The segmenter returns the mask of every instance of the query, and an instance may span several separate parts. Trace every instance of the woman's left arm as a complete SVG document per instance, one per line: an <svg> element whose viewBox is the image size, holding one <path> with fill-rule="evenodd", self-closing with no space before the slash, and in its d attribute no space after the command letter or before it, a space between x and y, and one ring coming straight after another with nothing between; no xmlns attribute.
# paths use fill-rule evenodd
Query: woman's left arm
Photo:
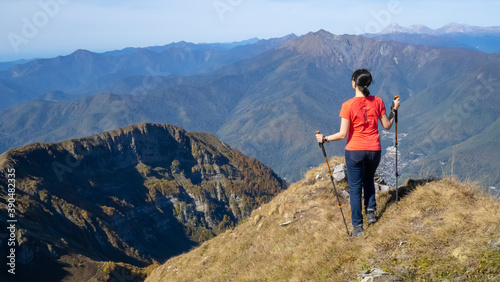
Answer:
<svg viewBox="0 0 500 282"><path fill-rule="evenodd" d="M398 98L394 100L394 104L390 114L389 117L385 114L381 115L380 118L381 123L384 128L384 129L389 130L391 129L394 122L394 111L395 111L399 108L400 104L399 97Z"/></svg>
<svg viewBox="0 0 500 282"><path fill-rule="evenodd" d="M319 143L323 143L323 137L325 138L325 142L330 142L342 140L346 138L347 138L349 130L350 123L349 119L342 118L341 121L340 131L332 135L327 136L323 136L323 134L317 134L316 136L317 140Z"/></svg>

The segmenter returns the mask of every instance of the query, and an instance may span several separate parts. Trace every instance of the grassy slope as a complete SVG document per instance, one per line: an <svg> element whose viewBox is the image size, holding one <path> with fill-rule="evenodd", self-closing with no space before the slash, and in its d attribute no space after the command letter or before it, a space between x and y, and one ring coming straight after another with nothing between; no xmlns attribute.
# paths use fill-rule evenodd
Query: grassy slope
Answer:
<svg viewBox="0 0 500 282"><path fill-rule="evenodd" d="M445 278L472 281L500 280L500 203L491 197L480 193L476 186L457 182L449 179L418 186L402 197L398 205L393 203L394 193L377 193L380 222L365 229L365 235L357 238L348 237L333 195L325 164L309 171L304 179L294 184L287 190L278 195L274 200L253 212L251 219L207 242L188 253L171 259L157 269L148 277L147 281L301 281L305 280L322 281L344 281L357 280L357 275L360 271L373 268L379 268L410 281L439 280ZM350 229L350 207L347 198L342 198L344 212ZM346 183L340 183L336 189L346 189ZM317 174L324 175L323 179L315 180ZM290 220L291 224L284 226L279 225ZM335 158L331 163L343 161Z"/></svg>

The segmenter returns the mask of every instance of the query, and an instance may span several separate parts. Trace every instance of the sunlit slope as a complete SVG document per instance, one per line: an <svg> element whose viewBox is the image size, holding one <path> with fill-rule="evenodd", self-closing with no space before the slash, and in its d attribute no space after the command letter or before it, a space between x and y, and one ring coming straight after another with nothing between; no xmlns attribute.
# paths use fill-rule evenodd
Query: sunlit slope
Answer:
<svg viewBox="0 0 500 282"><path fill-rule="evenodd" d="M376 224L366 227L364 235L355 239L347 236L326 170L326 164L309 171L304 179L292 185L267 204L254 211L250 219L233 230L229 230L188 253L171 259L154 271L146 281L323 281L358 281L358 273L364 270L377 268L388 272L388 277L404 279L408 281L455 279L470 281L499 281L500 274L500 203L492 197L481 193L475 185L447 179L430 183L410 181L409 185L401 189L399 204L394 204L394 191L377 193L379 220ZM343 207L350 230L350 206L347 198L342 197ZM345 195L346 183L340 183L337 187L340 195ZM343 161L335 158L331 163Z"/></svg>

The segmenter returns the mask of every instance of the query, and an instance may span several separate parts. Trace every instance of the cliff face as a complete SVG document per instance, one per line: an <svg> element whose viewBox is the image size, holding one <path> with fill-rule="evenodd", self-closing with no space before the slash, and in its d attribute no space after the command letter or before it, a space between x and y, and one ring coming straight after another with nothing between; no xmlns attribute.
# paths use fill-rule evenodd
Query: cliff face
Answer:
<svg viewBox="0 0 500 282"><path fill-rule="evenodd" d="M210 238L248 216L255 207L269 201L271 197L286 188L286 184L269 169L256 160L249 158L208 134L186 132L181 128L165 124L140 124L89 137L65 141L57 144L38 143L11 150L0 156L0 166L2 170L15 169L17 214L17 234L18 248L23 254L18 257L18 262L24 265L34 264L41 258L51 258L55 260L64 254L79 254L96 261L119 261L141 266L179 254ZM0 197L3 206L8 201L6 174L0 178L2 187ZM6 208L2 208L0 214L3 223L7 220Z"/></svg>

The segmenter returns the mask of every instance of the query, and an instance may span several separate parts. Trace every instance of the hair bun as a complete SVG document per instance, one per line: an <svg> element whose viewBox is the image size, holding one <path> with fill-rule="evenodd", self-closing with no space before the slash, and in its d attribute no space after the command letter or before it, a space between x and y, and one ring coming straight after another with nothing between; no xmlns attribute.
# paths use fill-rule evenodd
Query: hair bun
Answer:
<svg viewBox="0 0 500 282"><path fill-rule="evenodd" d="M365 97L369 95L370 95L370 90L369 92L368 88L372 82L372 76L368 70L364 69L359 69L354 72L352 76L352 80L359 88L363 93Z"/></svg>

